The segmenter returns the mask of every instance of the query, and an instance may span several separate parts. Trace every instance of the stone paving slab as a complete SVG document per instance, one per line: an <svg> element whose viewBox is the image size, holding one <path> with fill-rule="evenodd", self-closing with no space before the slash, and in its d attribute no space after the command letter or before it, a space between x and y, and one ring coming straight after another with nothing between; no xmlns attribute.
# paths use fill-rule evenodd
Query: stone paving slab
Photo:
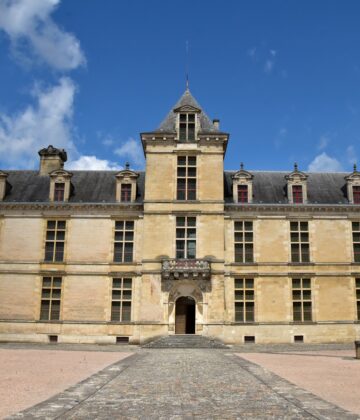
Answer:
<svg viewBox="0 0 360 420"><path fill-rule="evenodd" d="M134 355L105 369L86 380L49 400L10 418L14 419L146 419L252 419L357 419L358 417L295 386L275 375L227 350L199 349L171 350L140 350Z"/></svg>

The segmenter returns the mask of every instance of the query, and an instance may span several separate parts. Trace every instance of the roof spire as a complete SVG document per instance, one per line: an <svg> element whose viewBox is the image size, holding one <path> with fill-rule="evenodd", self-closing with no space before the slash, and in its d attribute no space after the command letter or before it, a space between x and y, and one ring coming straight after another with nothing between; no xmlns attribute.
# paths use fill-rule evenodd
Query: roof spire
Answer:
<svg viewBox="0 0 360 420"><path fill-rule="evenodd" d="M125 164L125 169L128 170L130 169L130 164L131 163L127 162Z"/></svg>
<svg viewBox="0 0 360 420"><path fill-rule="evenodd" d="M244 165L242 161L240 164L240 170L243 170L244 169Z"/></svg>
<svg viewBox="0 0 360 420"><path fill-rule="evenodd" d="M186 82L186 91L189 91L189 43L187 39L186 41L186 60L185 64Z"/></svg>
<svg viewBox="0 0 360 420"><path fill-rule="evenodd" d="M297 172L298 170L298 165L295 161L294 166L294 171Z"/></svg>
<svg viewBox="0 0 360 420"><path fill-rule="evenodd" d="M357 165L355 162L353 166L353 171L356 172L357 172Z"/></svg>

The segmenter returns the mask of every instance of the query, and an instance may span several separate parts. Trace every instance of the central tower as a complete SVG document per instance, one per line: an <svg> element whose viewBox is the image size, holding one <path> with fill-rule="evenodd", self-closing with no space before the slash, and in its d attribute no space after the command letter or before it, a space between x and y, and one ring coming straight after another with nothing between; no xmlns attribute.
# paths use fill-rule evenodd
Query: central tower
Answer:
<svg viewBox="0 0 360 420"><path fill-rule="evenodd" d="M165 324L169 334L175 331L176 315L176 299L187 298L195 300L195 333L206 333L206 323L223 319L225 306L217 300L223 287L224 261L224 175L223 162L229 135L219 130L219 120L211 121L187 88L184 93L157 129L151 132L141 133L141 139L146 159L146 172L144 206L143 253L142 267L143 275L143 291L148 293L148 304L142 318L149 320L150 312L152 320Z"/></svg>

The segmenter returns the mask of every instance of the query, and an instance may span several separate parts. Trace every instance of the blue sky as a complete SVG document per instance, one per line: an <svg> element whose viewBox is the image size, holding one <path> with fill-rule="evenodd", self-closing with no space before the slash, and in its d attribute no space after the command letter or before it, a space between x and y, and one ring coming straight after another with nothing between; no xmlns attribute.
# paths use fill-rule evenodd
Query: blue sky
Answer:
<svg viewBox="0 0 360 420"><path fill-rule="evenodd" d="M143 170L144 164L138 133L155 129L185 89L186 41L189 43L189 75L191 92L211 118L219 118L222 130L231 133L225 164L225 169L238 169L241 160L249 170L291 170L296 160L300 169L315 171L350 171L360 152L360 1L306 0L218 1L92 0L0 0L0 169L34 168L38 166L37 150L49 144L65 148L69 155L68 169L117 169L129 160L134 168Z"/></svg>

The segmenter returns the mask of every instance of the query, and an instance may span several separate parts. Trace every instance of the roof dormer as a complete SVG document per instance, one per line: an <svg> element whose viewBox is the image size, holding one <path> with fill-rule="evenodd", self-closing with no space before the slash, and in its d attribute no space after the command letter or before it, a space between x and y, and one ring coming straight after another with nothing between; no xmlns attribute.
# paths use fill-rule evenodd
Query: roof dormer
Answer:
<svg viewBox="0 0 360 420"><path fill-rule="evenodd" d="M50 201L55 202L67 202L69 199L72 192L71 177L72 179L73 174L63 169L53 171L49 174L50 178L50 188L49 197Z"/></svg>
<svg viewBox="0 0 360 420"><path fill-rule="evenodd" d="M7 181L8 174L0 170L0 201L3 201L9 189L11 188L9 183Z"/></svg>
<svg viewBox="0 0 360 420"><path fill-rule="evenodd" d="M139 174L134 171L130 169L128 161L125 166L125 169L120 171L115 175L116 179L116 202L135 202L136 198L137 190L136 192L137 180Z"/></svg>
<svg viewBox="0 0 360 420"><path fill-rule="evenodd" d="M295 162L293 172L292 172L284 177L287 181L287 192L288 202L292 204L303 204L307 202L307 181L308 175L298 170L298 166Z"/></svg>
<svg viewBox="0 0 360 420"><path fill-rule="evenodd" d="M360 172L356 170L358 169L357 168L356 164L354 164L353 172L345 178L345 179L347 183L347 193L348 199L351 204L360 204Z"/></svg>
<svg viewBox="0 0 360 420"><path fill-rule="evenodd" d="M232 177L233 181L233 201L236 203L251 203L253 196L253 185L252 181L254 176L249 172L245 170L242 162L239 171L235 173Z"/></svg>

